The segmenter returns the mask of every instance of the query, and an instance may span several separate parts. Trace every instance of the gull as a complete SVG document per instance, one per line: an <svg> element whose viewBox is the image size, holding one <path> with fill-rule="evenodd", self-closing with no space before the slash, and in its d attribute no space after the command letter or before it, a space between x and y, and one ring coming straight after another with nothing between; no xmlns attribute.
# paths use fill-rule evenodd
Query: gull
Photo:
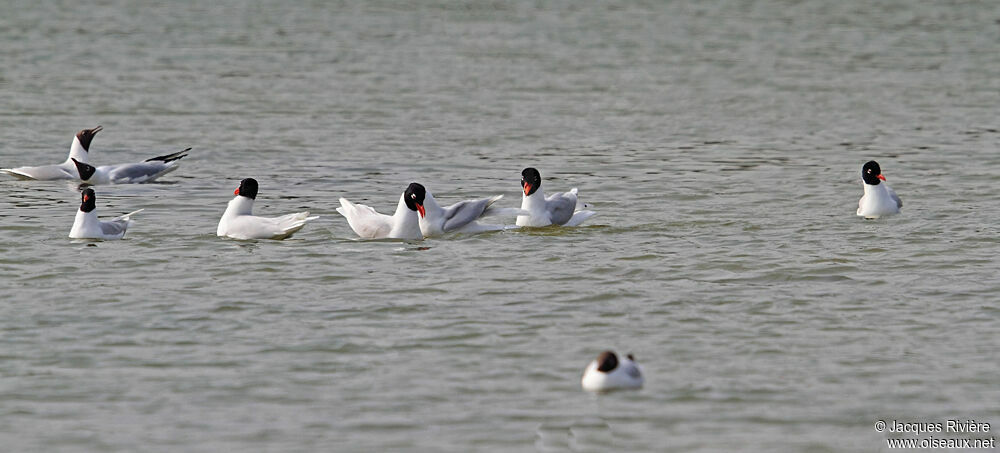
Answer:
<svg viewBox="0 0 1000 453"><path fill-rule="evenodd" d="M100 184L119 184L152 182L158 178L177 169L179 165L178 159L185 157L190 148L181 151L148 159L144 162L109 165L95 167L71 157L71 159L75 165L80 179L83 183L95 185Z"/></svg>
<svg viewBox="0 0 1000 453"><path fill-rule="evenodd" d="M603 352L589 364L584 373L581 383L584 390L598 392L622 389L636 389L642 387L644 380L641 369L635 362L632 353L621 359L612 351L608 350Z"/></svg>
<svg viewBox="0 0 1000 453"><path fill-rule="evenodd" d="M123 238L128 227L132 224L131 217L141 211L142 209L114 218L109 221L99 221L96 210L96 194L92 188L86 188L82 193L82 201L69 235L70 238L81 239L94 239L115 240Z"/></svg>
<svg viewBox="0 0 1000 453"><path fill-rule="evenodd" d="M252 178L246 178L241 181L240 185L234 192L235 197L228 203L227 208L220 220L217 230L217 236L243 240L258 239L274 239L279 240L287 238L304 227L307 222L317 219L318 216L309 217L309 212L301 212L272 218L255 216L252 213L253 204L258 192L258 182Z"/></svg>
<svg viewBox="0 0 1000 453"><path fill-rule="evenodd" d="M20 179L29 180L54 180L77 179L78 175L74 161L88 162L89 147L95 135L102 130L102 126L98 126L92 129L85 129L78 132L72 142L68 158L62 164L30 167L5 168L0 171L10 174Z"/></svg>
<svg viewBox="0 0 1000 453"><path fill-rule="evenodd" d="M888 185L877 161L869 161L862 167L862 174L864 194L859 201L857 215L867 218L877 218L883 216L898 214L903 204L901 200Z"/></svg>
<svg viewBox="0 0 1000 453"><path fill-rule="evenodd" d="M546 197L541 189L541 176L537 169L529 167L523 170L521 183L523 191L523 195L521 208L531 214L518 216L516 222L517 226L540 227L551 225L576 226L597 213L587 210L578 210L577 187L565 193L558 192Z"/></svg>
<svg viewBox="0 0 1000 453"><path fill-rule="evenodd" d="M382 239L386 238L410 240L419 240L423 239L418 215L424 218L425 212L424 204L426 193L424 186L415 182L410 184L401 196L395 212L392 216L378 213L372 208L366 205L353 203L344 198L340 198L341 207L337 208L337 212L343 215L358 236L365 239Z"/></svg>

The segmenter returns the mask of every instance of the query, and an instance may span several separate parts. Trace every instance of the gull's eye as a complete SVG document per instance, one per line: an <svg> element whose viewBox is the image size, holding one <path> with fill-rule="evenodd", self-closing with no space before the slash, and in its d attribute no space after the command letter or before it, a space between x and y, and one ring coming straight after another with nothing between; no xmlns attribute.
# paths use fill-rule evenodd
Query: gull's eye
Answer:
<svg viewBox="0 0 1000 453"><path fill-rule="evenodd" d="M411 199L415 199L416 198L415 194L411 194Z"/></svg>

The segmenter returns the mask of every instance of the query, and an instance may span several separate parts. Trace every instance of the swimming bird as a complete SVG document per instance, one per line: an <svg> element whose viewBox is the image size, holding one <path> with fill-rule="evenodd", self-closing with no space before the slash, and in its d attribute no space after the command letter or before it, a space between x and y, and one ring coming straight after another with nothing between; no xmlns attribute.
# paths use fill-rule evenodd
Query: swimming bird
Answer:
<svg viewBox="0 0 1000 453"><path fill-rule="evenodd" d="M551 225L577 226L596 213L588 210L577 210L578 199L576 187L565 193L558 192L546 197L541 189L541 176L537 169L529 167L523 170L521 183L523 191L523 195L521 209L528 211L530 215L517 216L516 225L520 226L539 227Z"/></svg>
<svg viewBox="0 0 1000 453"><path fill-rule="evenodd" d="M411 240L423 240L419 219L426 214L424 204L427 192L423 185L414 182L410 184L401 196L395 212L392 216L378 213L372 208L366 205L353 203L344 198L340 198L341 207L337 208L337 212L344 216L353 230L363 239L380 239L387 238Z"/></svg>
<svg viewBox="0 0 1000 453"><path fill-rule="evenodd" d="M888 185L877 161L869 161L862 167L862 174L864 194L859 201L857 215L867 218L876 218L888 215L898 214L903 204L901 200Z"/></svg>
<svg viewBox="0 0 1000 453"><path fill-rule="evenodd" d="M628 354L625 358L620 359L613 351L605 351L589 364L584 373L581 383L584 390L597 392L621 389L636 389L642 387L644 380L641 369L635 362L632 354Z"/></svg>
<svg viewBox="0 0 1000 453"><path fill-rule="evenodd" d="M0 171L10 174L20 179L29 180L54 180L77 179L78 175L74 160L84 163L88 162L89 147L95 135L103 129L100 125L92 129L85 129L78 132L74 137L68 157L62 164L54 165L0 169Z"/></svg>
<svg viewBox="0 0 1000 453"><path fill-rule="evenodd" d="M217 235L241 240L260 239L274 239L279 240L287 238L304 227L307 222L317 219L318 216L309 217L309 212L302 212L271 218L252 215L253 204L258 192L258 182L252 178L246 178L241 181L240 185L234 192L235 197L228 203L227 208L220 220L217 230Z"/></svg>
<svg viewBox="0 0 1000 453"><path fill-rule="evenodd" d="M436 236L451 232L474 233L503 230L505 225L483 224L478 222L479 218L490 216L527 214L527 211L515 208L498 208L492 206L504 196L498 195L488 198L461 201L447 207L440 207L431 193L427 190L423 205L425 213L419 220L420 228L424 237Z"/></svg>
<svg viewBox="0 0 1000 453"><path fill-rule="evenodd" d="M71 157L71 159L75 165L80 180L87 184L119 184L152 182L158 178L177 169L179 165L178 159L185 157L190 148L181 151L148 159L144 162L109 165L95 167Z"/></svg>
<svg viewBox="0 0 1000 453"><path fill-rule="evenodd" d="M109 221L99 221L96 210L96 194L92 188L87 188L82 193L82 201L69 235L70 238L83 239L94 239L115 240L123 238L128 227L133 223L130 217L142 211L142 209L114 218Z"/></svg>

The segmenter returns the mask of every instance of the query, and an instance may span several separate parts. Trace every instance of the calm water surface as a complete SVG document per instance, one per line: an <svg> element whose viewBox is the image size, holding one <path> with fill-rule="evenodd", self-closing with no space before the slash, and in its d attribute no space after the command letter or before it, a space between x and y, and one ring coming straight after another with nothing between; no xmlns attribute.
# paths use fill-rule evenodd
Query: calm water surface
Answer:
<svg viewBox="0 0 1000 453"><path fill-rule="evenodd" d="M884 451L887 435L872 428L876 420L938 422L959 417L1000 425L998 272L1000 179L1000 5L991 2L652 2L613 7L601 2L192 2L13 2L0 15L0 167L61 162L76 131L102 124L90 157L99 164L134 161L194 146L179 170L156 184L97 187L99 212L106 217L145 207L125 241L87 243L67 238L80 197L71 183L0 180L0 441L8 451ZM538 166L549 192L576 187L599 214L580 228L512 231L418 242L358 241L335 209L341 196L390 212L409 181L423 182L442 202L504 193L503 205L518 206L520 169ZM214 237L216 223L240 178L260 180L256 211L269 215L307 209L323 217L287 241L238 242ZM587 362L605 347L633 352L645 367L648 382L642 391L595 396L580 391L579 377ZM875 158L905 203L902 215L872 222L856 218L861 164Z"/></svg>

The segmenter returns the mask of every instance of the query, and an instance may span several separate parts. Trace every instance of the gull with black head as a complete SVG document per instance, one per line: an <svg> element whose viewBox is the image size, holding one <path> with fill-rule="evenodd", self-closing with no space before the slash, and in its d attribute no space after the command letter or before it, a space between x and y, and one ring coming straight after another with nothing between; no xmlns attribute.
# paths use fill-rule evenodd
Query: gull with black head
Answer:
<svg viewBox="0 0 1000 453"><path fill-rule="evenodd" d="M75 162L87 163L89 159L89 149L92 141L96 134L102 130L102 126L98 126L92 129L85 129L78 132L74 137L67 159L62 164L31 167L6 168L0 170L20 179L29 180L58 180L79 179Z"/></svg>
<svg viewBox="0 0 1000 453"><path fill-rule="evenodd" d="M272 239L279 240L287 238L304 227L307 222L317 219L318 216L309 217L309 212L300 212L277 217L266 217L254 216L252 212L254 202L258 192L258 182L252 178L246 178L241 181L240 185L234 192L234 198L228 203L227 208L220 220L217 230L217 236L242 240L265 239Z"/></svg>
<svg viewBox="0 0 1000 453"><path fill-rule="evenodd" d="M353 203L344 198L340 198L341 207L337 208L337 212L344 216L355 233L363 239L387 239L419 240L423 239L420 223L420 218L426 215L424 204L427 194L426 188L415 182L409 185L401 196L395 212L392 216L379 213L373 208L366 205Z"/></svg>
<svg viewBox="0 0 1000 453"><path fill-rule="evenodd" d="M857 215L867 218L876 218L884 216L898 214L903 204L893 189L889 187L879 165L876 161L869 161L863 165L862 174L864 194L859 201Z"/></svg>
<svg viewBox="0 0 1000 453"><path fill-rule="evenodd" d="M523 194L521 209L527 211L528 215L517 216L516 226L541 227L552 225L577 226L597 213L592 211L579 209L578 192L577 188L573 188L567 193L558 192L546 197L541 187L542 183L539 171L531 167L523 169L521 183Z"/></svg>
<svg viewBox="0 0 1000 453"><path fill-rule="evenodd" d="M178 161L187 155L191 148L187 148L181 151L151 158L143 162L109 165L95 167L71 157L71 159L75 165L80 179L83 183L92 185L115 184L142 183L152 182L158 178L177 169L179 165Z"/></svg>
<svg viewBox="0 0 1000 453"><path fill-rule="evenodd" d="M591 361L585 370L581 383L584 390L597 392L601 392L622 389L640 389L644 383L643 373L632 354L628 354L624 357L619 357L615 352L608 350L601 353L595 360Z"/></svg>
<svg viewBox="0 0 1000 453"><path fill-rule="evenodd" d="M123 238L128 227L132 225L131 217L141 211L142 209L114 218L109 221L100 221L96 211L96 194L92 188L86 188L82 193L82 200L69 236L76 239L92 239L115 240Z"/></svg>

